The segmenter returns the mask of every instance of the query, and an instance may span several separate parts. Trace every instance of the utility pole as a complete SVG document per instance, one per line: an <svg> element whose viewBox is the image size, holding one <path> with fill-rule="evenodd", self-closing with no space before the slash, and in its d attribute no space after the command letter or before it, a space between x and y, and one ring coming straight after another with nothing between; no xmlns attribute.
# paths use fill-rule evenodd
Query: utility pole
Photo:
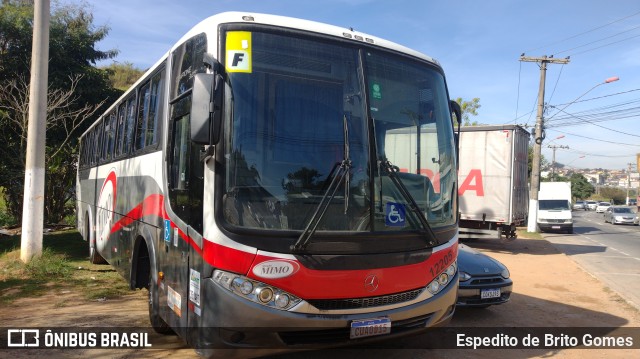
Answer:
<svg viewBox="0 0 640 359"><path fill-rule="evenodd" d="M527 232L537 232L537 214L538 194L540 186L540 167L542 142L544 139L544 99L547 63L567 64L570 58L560 59L555 59L552 57L542 56L544 57L527 57L522 54L519 61L528 62L536 62L540 64L540 80L538 98L537 116L534 134L534 144L532 164L532 169L530 185L530 198Z"/></svg>
<svg viewBox="0 0 640 359"><path fill-rule="evenodd" d="M42 250L44 214L45 149L46 133L47 98L48 80L49 42L50 12L50 0L34 0L34 18L31 69L27 142L24 185L21 243L21 252L20 257L23 262L27 263L35 256L41 256Z"/></svg>
<svg viewBox="0 0 640 359"><path fill-rule="evenodd" d="M552 177L551 175L552 180L555 180L555 166L556 150L559 149L569 149L569 146L561 145L548 145L547 147L552 149L553 150L552 163Z"/></svg>
<svg viewBox="0 0 640 359"><path fill-rule="evenodd" d="M635 164L633 163L627 163L628 166L627 173L626 200L625 205L629 205L630 196L629 198L629 196L631 183L630 178L632 167Z"/></svg>

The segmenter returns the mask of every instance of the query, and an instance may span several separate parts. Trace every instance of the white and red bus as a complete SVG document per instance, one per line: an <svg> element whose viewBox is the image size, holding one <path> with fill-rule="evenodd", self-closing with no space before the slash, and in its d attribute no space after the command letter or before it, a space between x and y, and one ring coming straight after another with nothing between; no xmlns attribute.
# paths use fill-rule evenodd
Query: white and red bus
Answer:
<svg viewBox="0 0 640 359"><path fill-rule="evenodd" d="M442 67L430 57L388 41L356 31L298 19L258 14L224 13L206 19L192 29L82 135L77 182L77 214L79 231L89 244L92 263L109 262L127 279L131 288L148 288L150 322L158 332L174 331L193 347L207 350L245 348L272 350L356 344L418 333L430 327L447 323L453 315L457 292L457 194L456 149L451 113L460 111L449 99ZM400 161L410 164L411 172L393 164ZM394 139L398 132L407 133L402 143Z"/></svg>

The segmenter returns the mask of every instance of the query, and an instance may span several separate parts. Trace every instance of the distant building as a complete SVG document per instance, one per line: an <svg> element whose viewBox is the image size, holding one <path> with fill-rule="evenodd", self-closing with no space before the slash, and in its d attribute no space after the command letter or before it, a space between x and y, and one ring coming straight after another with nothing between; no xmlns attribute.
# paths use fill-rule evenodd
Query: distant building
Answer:
<svg viewBox="0 0 640 359"><path fill-rule="evenodd" d="M592 174L594 173L583 173L583 175L591 184L596 185L600 185L604 184L604 177L601 175L603 174L598 173Z"/></svg>

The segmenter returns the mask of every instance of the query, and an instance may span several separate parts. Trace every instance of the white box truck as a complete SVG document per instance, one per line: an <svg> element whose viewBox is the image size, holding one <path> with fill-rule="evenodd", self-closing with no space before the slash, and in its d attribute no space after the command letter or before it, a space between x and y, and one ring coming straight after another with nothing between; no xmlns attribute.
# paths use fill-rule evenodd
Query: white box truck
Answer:
<svg viewBox="0 0 640 359"><path fill-rule="evenodd" d="M540 231L561 231L569 233L573 233L573 225L571 205L572 201L571 186L571 182L541 182L538 194L538 204L537 225Z"/></svg>
<svg viewBox="0 0 640 359"><path fill-rule="evenodd" d="M491 125L489 126L466 126L461 128L459 162L460 238L516 238L516 227L525 224L528 216L529 193L528 180L528 148L530 133L518 125Z"/></svg>

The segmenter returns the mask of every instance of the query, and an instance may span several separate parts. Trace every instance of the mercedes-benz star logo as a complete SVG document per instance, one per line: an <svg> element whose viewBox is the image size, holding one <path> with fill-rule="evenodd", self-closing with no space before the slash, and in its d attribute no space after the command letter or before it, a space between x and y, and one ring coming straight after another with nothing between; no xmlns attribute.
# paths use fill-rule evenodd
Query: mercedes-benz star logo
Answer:
<svg viewBox="0 0 640 359"><path fill-rule="evenodd" d="M379 280L377 276L372 274L366 277L364 281L364 288L369 292L373 292L378 289L379 284Z"/></svg>

